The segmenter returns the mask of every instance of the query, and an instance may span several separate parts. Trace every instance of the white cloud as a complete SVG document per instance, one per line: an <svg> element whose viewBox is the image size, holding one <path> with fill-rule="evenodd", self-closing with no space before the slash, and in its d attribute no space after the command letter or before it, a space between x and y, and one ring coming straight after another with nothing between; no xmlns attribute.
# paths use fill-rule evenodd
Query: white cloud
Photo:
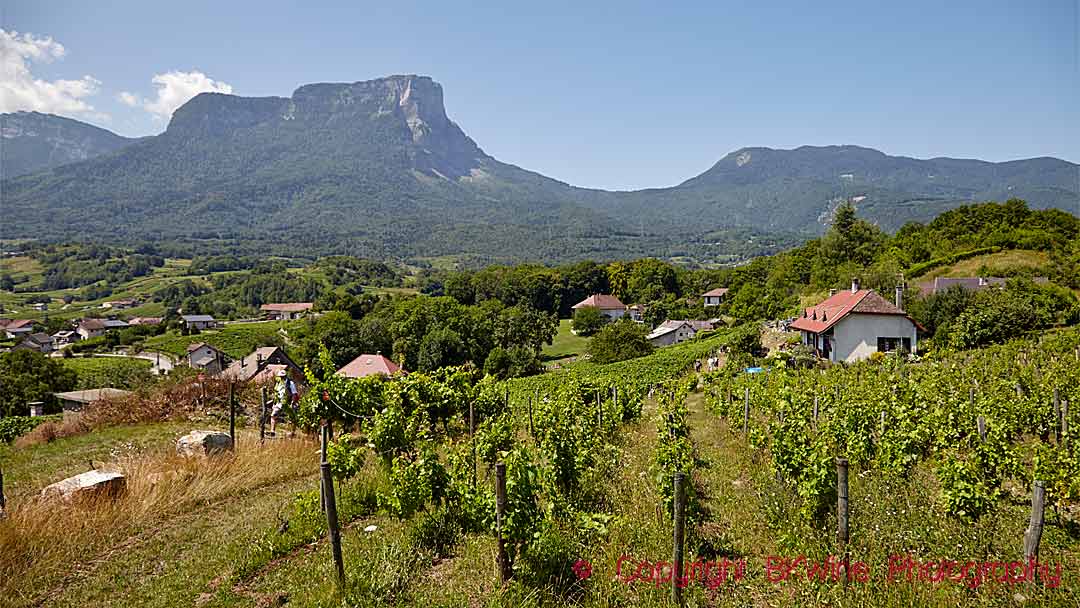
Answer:
<svg viewBox="0 0 1080 608"><path fill-rule="evenodd" d="M136 107L140 105L140 101L138 97L131 93L124 91L126 92L121 92L118 96L118 100L124 104L132 107Z"/></svg>
<svg viewBox="0 0 1080 608"><path fill-rule="evenodd" d="M33 77L31 66L34 62L49 63L65 56L66 51L63 45L49 37L37 37L32 34L0 29L0 112L28 110L70 115L86 115L101 119L106 117L95 112L93 107L85 100L98 92L101 82L92 76L87 75L78 80L57 80L49 81Z"/></svg>
<svg viewBox="0 0 1080 608"><path fill-rule="evenodd" d="M156 99L141 98L127 91L121 92L117 98L124 104L135 107L141 107L159 119L168 119L176 109L198 94L203 92L232 93L232 86L222 81L215 81L199 71L184 72L178 71L171 71L166 73L154 75L151 81L157 86Z"/></svg>

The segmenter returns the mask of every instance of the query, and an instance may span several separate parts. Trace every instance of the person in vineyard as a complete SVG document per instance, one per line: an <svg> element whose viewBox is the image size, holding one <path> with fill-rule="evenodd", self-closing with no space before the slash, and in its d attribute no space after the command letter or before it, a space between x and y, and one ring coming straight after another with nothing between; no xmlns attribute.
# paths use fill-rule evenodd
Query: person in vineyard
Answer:
<svg viewBox="0 0 1080 608"><path fill-rule="evenodd" d="M271 437L276 437L276 426L284 412L292 421L294 409L297 405L299 400L299 393L296 384L292 379L288 377L287 371L283 369L277 372L277 380L275 388L275 398L273 407L270 418L271 427L270 432Z"/></svg>

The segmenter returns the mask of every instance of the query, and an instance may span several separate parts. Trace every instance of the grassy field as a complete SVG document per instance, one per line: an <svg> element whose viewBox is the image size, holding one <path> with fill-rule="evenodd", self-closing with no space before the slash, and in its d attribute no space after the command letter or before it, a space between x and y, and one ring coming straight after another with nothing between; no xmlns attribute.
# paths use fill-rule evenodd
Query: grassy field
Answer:
<svg viewBox="0 0 1080 608"><path fill-rule="evenodd" d="M75 370L78 375L78 390L108 387L126 389L134 388L151 379L152 362L148 360L132 358L114 357L73 357L62 360L65 366Z"/></svg>
<svg viewBox="0 0 1080 608"><path fill-rule="evenodd" d="M575 336L571 331L571 320L564 319L559 322L558 332L554 338L551 345L545 345L542 350L542 355L545 360L555 360L582 354L585 352L589 339L584 337Z"/></svg>
<svg viewBox="0 0 1080 608"><path fill-rule="evenodd" d="M1008 250L996 253L983 255L960 261L954 264L935 269L918 278L918 282L930 280L939 277L947 278L980 276L980 268L985 266L990 268L1021 269L1037 269L1046 265L1050 261L1047 252L1023 250Z"/></svg>
<svg viewBox="0 0 1080 608"><path fill-rule="evenodd" d="M199 342L204 342L220 349L231 357L236 358L248 355L258 346L283 345L287 342L281 331L288 332L290 328L295 327L304 321L274 322L241 323L225 325L221 329L204 331L198 334L185 336L176 331L169 331L164 334L146 339L144 349L150 351L158 351L181 357L185 356L188 345Z"/></svg>
<svg viewBox="0 0 1080 608"><path fill-rule="evenodd" d="M147 302L138 307L121 311L125 316L160 316L164 311L162 304L146 301L154 292L173 283L186 279L205 281L202 277L190 277L186 275L190 260L182 259L168 259L163 267L154 269L148 276L137 278L114 288L112 295L94 300L76 300L64 305L63 298L69 295L78 298L83 288L73 288L47 291L21 292L17 293L0 291L0 303L5 307L3 316L11 318L41 319L45 316L68 319L79 318L90 312L106 312L99 307L103 302L124 299L137 299ZM29 286L40 286L42 268L36 261L29 258L0 258L0 273L6 272L5 268L20 269L30 278ZM37 311L31 309L23 303L30 296L45 295L51 298L48 311ZM17 286L20 290L28 288L26 284Z"/></svg>

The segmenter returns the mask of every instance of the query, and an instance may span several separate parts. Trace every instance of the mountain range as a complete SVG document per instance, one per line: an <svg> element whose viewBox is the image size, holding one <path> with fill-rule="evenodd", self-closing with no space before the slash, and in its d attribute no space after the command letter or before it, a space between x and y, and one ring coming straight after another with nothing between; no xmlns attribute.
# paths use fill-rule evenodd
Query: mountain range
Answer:
<svg viewBox="0 0 1080 608"><path fill-rule="evenodd" d="M578 188L490 157L445 114L442 87L430 78L409 75L360 82L304 85L288 97L251 98L213 93L200 94L176 110L164 133L132 141L69 119L33 113L3 114L5 238L91 238L119 242L171 241L200 250L258 250L286 255L345 253L375 257L471 256L480 261L599 259L638 255L687 256L709 261L727 254L760 253L821 232L835 207L845 198L855 201L860 215L893 230L908 221L923 221L966 202L1020 197L1034 207L1080 208L1080 165L1048 157L999 163L945 158L923 160L893 156L858 146L801 147L791 150L744 148L728 154L707 171L674 187L623 192Z"/></svg>

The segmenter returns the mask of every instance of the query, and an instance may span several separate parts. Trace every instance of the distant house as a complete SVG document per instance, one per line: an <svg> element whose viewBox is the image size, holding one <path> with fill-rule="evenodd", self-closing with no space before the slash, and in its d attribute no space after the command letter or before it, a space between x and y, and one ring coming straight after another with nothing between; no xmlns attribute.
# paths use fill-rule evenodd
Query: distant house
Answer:
<svg viewBox="0 0 1080 608"><path fill-rule="evenodd" d="M250 354L238 360L233 361L222 374L223 378L240 382L253 381L257 383L273 382L279 371L285 370L288 375L299 383L304 381L303 370L287 356L281 347L259 347Z"/></svg>
<svg viewBox="0 0 1080 608"><path fill-rule="evenodd" d="M627 311L626 313L632 321L639 323L644 323L644 314L647 308L643 305L635 304L627 307Z"/></svg>
<svg viewBox="0 0 1080 608"><path fill-rule="evenodd" d="M972 277L950 278L939 277L932 280L923 282L916 284L916 288L925 296L933 295L947 290L952 287L958 287L972 291L978 291L993 287L999 288L1003 288L1006 282L1006 278L996 277Z"/></svg>
<svg viewBox="0 0 1080 608"><path fill-rule="evenodd" d="M216 320L210 315L182 315L182 319L188 329L196 329L201 330L215 328L218 324Z"/></svg>
<svg viewBox="0 0 1080 608"><path fill-rule="evenodd" d="M571 308L575 311L582 308L589 307L597 308L601 313L612 319L617 319L623 317L627 311L627 307L615 296L603 294L595 294L576 304Z"/></svg>
<svg viewBox="0 0 1080 608"><path fill-rule="evenodd" d="M104 320L95 318L83 318L77 325L76 331L83 340L102 336L107 330Z"/></svg>
<svg viewBox="0 0 1080 608"><path fill-rule="evenodd" d="M227 355L218 349L206 343L199 342L191 344L187 348L187 353L188 363L190 367L201 370L208 374L215 375L219 374L225 369L225 365L228 359Z"/></svg>
<svg viewBox="0 0 1080 608"><path fill-rule="evenodd" d="M55 348L60 348L79 340L81 336L73 330L63 330L57 332L52 335Z"/></svg>
<svg viewBox="0 0 1080 608"><path fill-rule="evenodd" d="M31 304L30 305L31 309L38 311L44 311L48 310L48 302L36 302Z"/></svg>
<svg viewBox="0 0 1080 608"><path fill-rule="evenodd" d="M851 288L834 294L818 305L805 310L789 327L802 333L802 343L812 348L816 356L833 361L853 362L868 358L875 352L917 352L917 333L923 328L898 306L871 290L861 290L856 279ZM897 287L898 301L902 304L902 289Z"/></svg>
<svg viewBox="0 0 1080 608"><path fill-rule="evenodd" d="M33 333L33 321L26 319L0 319L0 330L4 331L8 339L15 339Z"/></svg>
<svg viewBox="0 0 1080 608"><path fill-rule="evenodd" d="M31 350L47 354L51 353L55 347L53 338L48 333L32 333L26 336L20 343L15 346L13 350Z"/></svg>
<svg viewBox="0 0 1080 608"><path fill-rule="evenodd" d="M661 347L684 342L693 339L699 332L713 329L713 324L708 321L684 320L666 320L650 332L646 337L654 346Z"/></svg>
<svg viewBox="0 0 1080 608"><path fill-rule="evenodd" d="M719 306L727 295L729 291L729 288L716 288L702 294L703 302L703 306L708 307Z"/></svg>
<svg viewBox="0 0 1080 608"><path fill-rule="evenodd" d="M129 323L125 321L117 319L104 319L103 322L105 326L106 331L117 329L123 329L129 327Z"/></svg>
<svg viewBox="0 0 1080 608"><path fill-rule="evenodd" d="M128 324L132 326L149 325L158 325L163 322L163 318L159 317L134 317L128 321Z"/></svg>
<svg viewBox="0 0 1080 608"><path fill-rule="evenodd" d="M380 354L362 354L338 370L335 374L348 378L358 378L373 375L380 374L391 376L399 372L404 373L408 373L388 358Z"/></svg>
<svg viewBox="0 0 1080 608"><path fill-rule="evenodd" d="M79 413L85 406L98 401L122 398L132 394L128 391L112 388L100 388L85 390L57 393L53 394L59 401L62 407L65 421Z"/></svg>
<svg viewBox="0 0 1080 608"><path fill-rule="evenodd" d="M313 304L309 302L307 303L281 303L263 304L260 308L267 320L291 320L299 318L312 309Z"/></svg>
<svg viewBox="0 0 1080 608"><path fill-rule="evenodd" d="M101 308L110 309L126 309L138 306L139 302L133 299L122 299L124 300L108 301L101 304Z"/></svg>

